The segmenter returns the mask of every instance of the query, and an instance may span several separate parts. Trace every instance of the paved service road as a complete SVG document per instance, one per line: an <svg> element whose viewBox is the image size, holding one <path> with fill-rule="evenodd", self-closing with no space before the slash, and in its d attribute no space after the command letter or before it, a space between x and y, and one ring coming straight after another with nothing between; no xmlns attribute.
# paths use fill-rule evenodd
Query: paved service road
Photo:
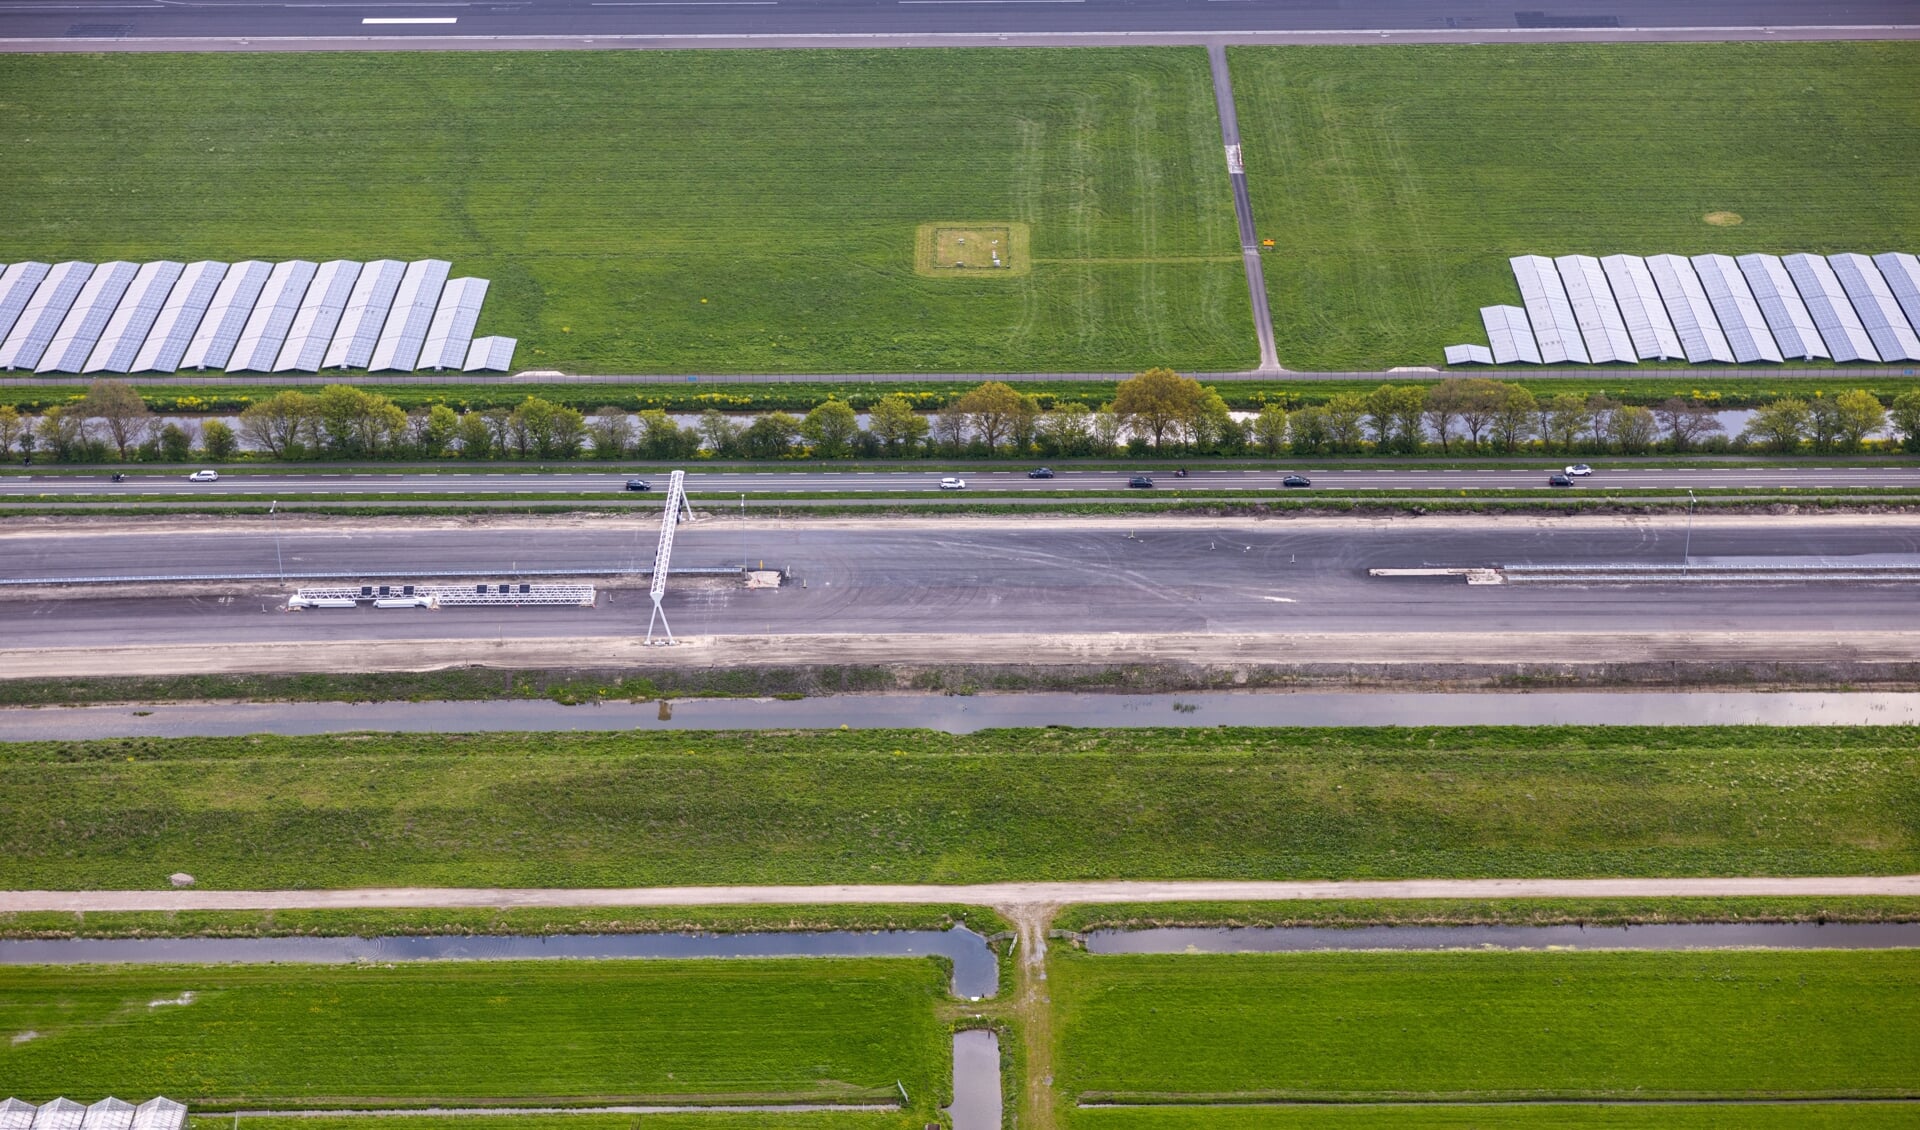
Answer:
<svg viewBox="0 0 1920 1130"><path fill-rule="evenodd" d="M738 905L885 904L952 904L1031 908L1077 904L1201 901L1277 901L1301 899L1431 899L1920 896L1920 875L1883 876L1536 879L1424 879L1373 881L1142 881L1014 882L965 885L850 885L621 888L371 888L320 890L184 890L0 891L0 913L486 907L664 907Z"/></svg>
<svg viewBox="0 0 1920 1130"><path fill-rule="evenodd" d="M0 477L0 500L67 495L111 495L132 498L239 497L260 499L363 494L452 494L623 493L627 474L611 470L551 473L433 474L228 474L216 483L194 483L180 477L139 477L113 484L105 474ZM963 477L970 491L1130 491L1127 472L1061 470L1054 479L1029 479L1023 471L979 471L931 466L925 471L901 472L817 471L697 472L687 475L687 491L710 507L722 504L724 495L841 492L877 494L938 491L943 475ZM1737 467L1602 469L1568 490L1568 494L1685 488L1920 488L1920 465L1757 468ZM1321 470L1304 463L1296 469L1311 478L1314 487L1288 492L1306 498L1316 489L1439 490L1542 489L1560 465L1543 462L1537 470ZM1144 466L1161 491L1280 490L1286 470L1195 469L1185 478L1175 477L1172 467ZM663 499L667 476L645 472L656 488L651 494L631 493L636 502Z"/></svg>
<svg viewBox="0 0 1920 1130"><path fill-rule="evenodd" d="M1750 29L1757 37L1785 27L1881 27L1915 23L1912 0L1636 0L1565 0L1526 7L1505 0L1380 0L1355 5L1333 0L760 0L349 0L7 0L0 4L0 38L82 38L112 44L133 37L409 37L653 36L716 37L748 36L1105 33L1400 30L1449 33L1463 38L1527 28L1553 38L1581 38L1629 29L1713 29Z"/></svg>

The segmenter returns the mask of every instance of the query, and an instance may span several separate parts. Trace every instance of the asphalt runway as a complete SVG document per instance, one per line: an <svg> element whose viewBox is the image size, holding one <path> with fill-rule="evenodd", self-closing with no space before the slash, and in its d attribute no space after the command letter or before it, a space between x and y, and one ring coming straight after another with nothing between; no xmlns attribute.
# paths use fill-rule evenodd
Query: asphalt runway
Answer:
<svg viewBox="0 0 1920 1130"><path fill-rule="evenodd" d="M790 571L786 588L749 591L732 582L701 580L670 584L665 608L679 636L815 635L833 633L1463 633L1765 631L1877 631L1920 622L1920 591L1911 586L1645 587L1632 588L1468 587L1457 578L1375 579L1365 574L1372 567L1679 560L1687 533L1684 521L1666 519L1571 526L1535 519L1475 526L1408 521L1294 522L1153 525L912 522L862 527L723 521L683 527L675 547L675 566L760 564ZM0 602L0 631L8 649L293 641L636 637L645 632L651 606L638 586L605 592L594 608L280 611L277 585L204 585L201 596L141 595L136 587L89 589L85 598L16 596ZM288 532L280 539L287 569L361 571L366 578L402 581L443 569L616 568L650 560L652 524ZM0 544L0 574L10 577L211 571L275 571L275 542L265 524L210 532L9 533ZM1696 522L1690 546L1695 561L1751 556L1907 558L1920 554L1920 523Z"/></svg>
<svg viewBox="0 0 1920 1130"><path fill-rule="evenodd" d="M1000 35L1303 32L1433 32L1471 39L1476 33L1536 32L1550 39L1622 34L1621 28L1685 33L1689 29L1739 29L1876 28L1920 22L1912 0L1695 0L1684 5L1651 0L1539 0L1524 6L1487 0L1033 0L285 0L8 0L0 6L0 39L123 41L142 38L341 37L421 38L645 36L675 37Z"/></svg>
<svg viewBox="0 0 1920 1130"><path fill-rule="evenodd" d="M219 482L195 483L183 477L134 476L124 483L112 483L106 474L51 474L0 477L0 499L26 500L73 495L115 495L133 498L234 497L261 499L364 494L452 494L623 493L629 472L613 470L549 473L227 474ZM1029 479L1024 471L979 471L934 465L921 472L791 471L698 472L687 475L687 491L706 506L722 506L726 495L837 492L877 494L938 491L943 476L961 477L970 491L1129 491L1129 472L1060 470L1053 479ZM1920 466L1611 468L1601 465L1593 475L1578 480L1572 492L1613 492L1655 489L1920 487ZM1542 460L1538 468L1511 470L1381 469L1327 470L1304 463L1292 469L1310 477L1314 487L1294 492L1306 497L1311 489L1449 490L1540 489L1563 464ZM1279 490L1289 470L1194 469L1183 479L1165 466L1142 466L1160 490ZM664 498L666 474L640 472L655 487L652 498ZM650 496L635 493L636 503Z"/></svg>

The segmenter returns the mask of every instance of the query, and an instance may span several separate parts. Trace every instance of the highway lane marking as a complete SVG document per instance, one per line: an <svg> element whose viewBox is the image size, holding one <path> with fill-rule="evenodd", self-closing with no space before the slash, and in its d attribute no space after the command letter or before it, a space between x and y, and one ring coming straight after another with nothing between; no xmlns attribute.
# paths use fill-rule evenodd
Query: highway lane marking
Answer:
<svg viewBox="0 0 1920 1130"><path fill-rule="evenodd" d="M444 25L457 23L457 17L366 17L360 22L364 25L418 25L423 24Z"/></svg>

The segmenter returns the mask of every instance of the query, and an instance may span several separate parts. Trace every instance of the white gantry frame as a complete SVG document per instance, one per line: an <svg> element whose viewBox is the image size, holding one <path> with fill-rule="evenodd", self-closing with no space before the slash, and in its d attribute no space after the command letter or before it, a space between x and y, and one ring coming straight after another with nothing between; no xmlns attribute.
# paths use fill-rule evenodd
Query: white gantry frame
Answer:
<svg viewBox="0 0 1920 1130"><path fill-rule="evenodd" d="M645 643L654 643L654 626L657 621L663 631L666 644L675 643L662 606L670 564L675 530L683 509L689 519L693 514L684 492L685 471L681 470L672 471L650 582L650 593L652 608Z"/></svg>

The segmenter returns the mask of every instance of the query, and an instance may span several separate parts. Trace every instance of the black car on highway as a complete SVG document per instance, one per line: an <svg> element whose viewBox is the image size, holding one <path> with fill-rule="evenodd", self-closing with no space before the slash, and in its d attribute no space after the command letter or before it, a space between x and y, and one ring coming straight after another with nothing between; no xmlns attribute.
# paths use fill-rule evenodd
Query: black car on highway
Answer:
<svg viewBox="0 0 1920 1130"><path fill-rule="evenodd" d="M1574 479L1569 475L1565 473L1555 473L1549 476L1548 482L1551 487L1573 487L1575 484Z"/></svg>
<svg viewBox="0 0 1920 1130"><path fill-rule="evenodd" d="M1152 489L1155 485L1153 479L1146 475L1134 475L1129 479L1128 487L1135 489Z"/></svg>
<svg viewBox="0 0 1920 1130"><path fill-rule="evenodd" d="M626 481L625 486L625 491L649 491L653 489L650 482L644 479L634 478Z"/></svg>
<svg viewBox="0 0 1920 1130"><path fill-rule="evenodd" d="M1029 471L1026 476L1030 479L1054 479L1055 473L1052 469L1043 466Z"/></svg>
<svg viewBox="0 0 1920 1130"><path fill-rule="evenodd" d="M1310 479L1305 476L1297 474L1289 474L1283 479L1282 484L1285 488L1304 488L1311 487L1312 483Z"/></svg>

